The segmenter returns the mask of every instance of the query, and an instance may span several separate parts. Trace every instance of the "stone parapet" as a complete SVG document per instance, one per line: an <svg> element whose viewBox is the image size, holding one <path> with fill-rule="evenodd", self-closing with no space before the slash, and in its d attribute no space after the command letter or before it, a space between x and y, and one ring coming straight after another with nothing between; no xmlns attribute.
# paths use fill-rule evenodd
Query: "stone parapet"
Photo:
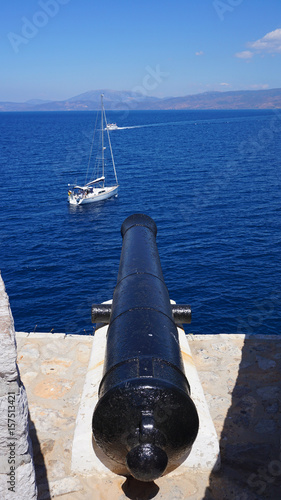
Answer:
<svg viewBox="0 0 281 500"><path fill-rule="evenodd" d="M29 436L28 407L26 391L21 381L16 361L17 357L16 340L14 325L9 303L8 297L6 293L3 281L0 274L0 496L1 500L11 500L17 498L24 500L32 500L37 498L34 467L32 459L32 448Z"/></svg>

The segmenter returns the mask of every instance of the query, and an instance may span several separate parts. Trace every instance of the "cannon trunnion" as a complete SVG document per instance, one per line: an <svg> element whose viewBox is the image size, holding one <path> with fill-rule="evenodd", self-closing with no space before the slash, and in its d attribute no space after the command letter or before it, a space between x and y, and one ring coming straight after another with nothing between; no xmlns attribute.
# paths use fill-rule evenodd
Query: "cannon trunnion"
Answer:
<svg viewBox="0 0 281 500"><path fill-rule="evenodd" d="M142 481L153 481L176 467L186 458L197 435L199 423L196 408L190 396L190 388L184 372L176 324L177 313L181 321L190 322L190 310L188 306L177 306L172 310L168 291L164 281L156 241L157 228L151 217L141 214L136 214L127 218L122 225L121 231L123 242L117 284L114 291L112 306L93 306L92 312L93 320L109 321L103 376L99 389L99 400L94 411L92 425L95 441L111 461L126 467L129 474Z"/></svg>

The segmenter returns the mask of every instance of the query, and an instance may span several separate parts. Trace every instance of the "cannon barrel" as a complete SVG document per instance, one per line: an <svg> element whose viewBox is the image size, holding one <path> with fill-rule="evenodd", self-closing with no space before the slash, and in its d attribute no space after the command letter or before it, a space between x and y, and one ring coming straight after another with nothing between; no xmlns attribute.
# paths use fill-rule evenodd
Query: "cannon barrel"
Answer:
<svg viewBox="0 0 281 500"><path fill-rule="evenodd" d="M99 399L94 411L92 423L93 434L96 442L110 460L125 467L129 474L142 481L152 481L178 466L188 454L197 435L199 423L196 408L190 396L190 388L184 372L177 330L168 291L164 281L156 241L157 229L153 219L140 213L127 218L122 224L121 231L123 242L117 281L113 296L112 306L107 305L98 312L98 306L94 305L93 320L109 321L103 376L99 389ZM178 306L179 320L190 320L190 306Z"/></svg>

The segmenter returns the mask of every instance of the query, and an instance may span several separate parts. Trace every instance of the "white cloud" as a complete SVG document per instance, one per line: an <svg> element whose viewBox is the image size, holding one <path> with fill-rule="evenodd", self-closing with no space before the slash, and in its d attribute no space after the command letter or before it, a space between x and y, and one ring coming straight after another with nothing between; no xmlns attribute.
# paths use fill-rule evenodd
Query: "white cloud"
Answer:
<svg viewBox="0 0 281 500"><path fill-rule="evenodd" d="M269 85L267 84L254 84L249 86L249 89L260 90L264 90L269 88Z"/></svg>
<svg viewBox="0 0 281 500"><path fill-rule="evenodd" d="M281 29L277 29L273 31L268 33L262 38L256 41L247 43L248 47L259 52L276 53L281 53Z"/></svg>
<svg viewBox="0 0 281 500"><path fill-rule="evenodd" d="M255 54L259 54L263 55L267 53L268 54L272 54L281 53L281 27L275 30L268 33L263 37L253 42L249 42L245 45L252 50L246 50L241 52L237 52L235 55L236 57L247 60L251 59Z"/></svg>
<svg viewBox="0 0 281 500"><path fill-rule="evenodd" d="M196 57L197 56L201 56L204 55L204 52L202 51L197 51L199 52L195 52Z"/></svg>
<svg viewBox="0 0 281 500"><path fill-rule="evenodd" d="M248 59L248 60L252 58L254 54L252 53L254 52L248 51L241 51L243 52L238 52L234 55L238 58L244 59Z"/></svg>
<svg viewBox="0 0 281 500"><path fill-rule="evenodd" d="M225 82L220 83L220 86L230 86L230 84Z"/></svg>

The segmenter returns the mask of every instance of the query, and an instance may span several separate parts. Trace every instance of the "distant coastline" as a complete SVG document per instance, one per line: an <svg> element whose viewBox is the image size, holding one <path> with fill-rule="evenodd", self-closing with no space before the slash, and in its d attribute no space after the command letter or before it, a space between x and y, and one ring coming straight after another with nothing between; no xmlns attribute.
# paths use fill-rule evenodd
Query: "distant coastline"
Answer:
<svg viewBox="0 0 281 500"><path fill-rule="evenodd" d="M161 98L145 96L140 93L125 91L101 90L89 91L84 93L62 101L46 101L38 99L30 100L22 103L14 102L0 102L0 112L19 111L90 111L99 109L99 104L100 94L104 92L104 99L107 109L114 110L184 110L224 110L231 109L235 110L250 109L281 109L281 88L276 89L258 90L226 91L222 92L216 91L178 97Z"/></svg>

